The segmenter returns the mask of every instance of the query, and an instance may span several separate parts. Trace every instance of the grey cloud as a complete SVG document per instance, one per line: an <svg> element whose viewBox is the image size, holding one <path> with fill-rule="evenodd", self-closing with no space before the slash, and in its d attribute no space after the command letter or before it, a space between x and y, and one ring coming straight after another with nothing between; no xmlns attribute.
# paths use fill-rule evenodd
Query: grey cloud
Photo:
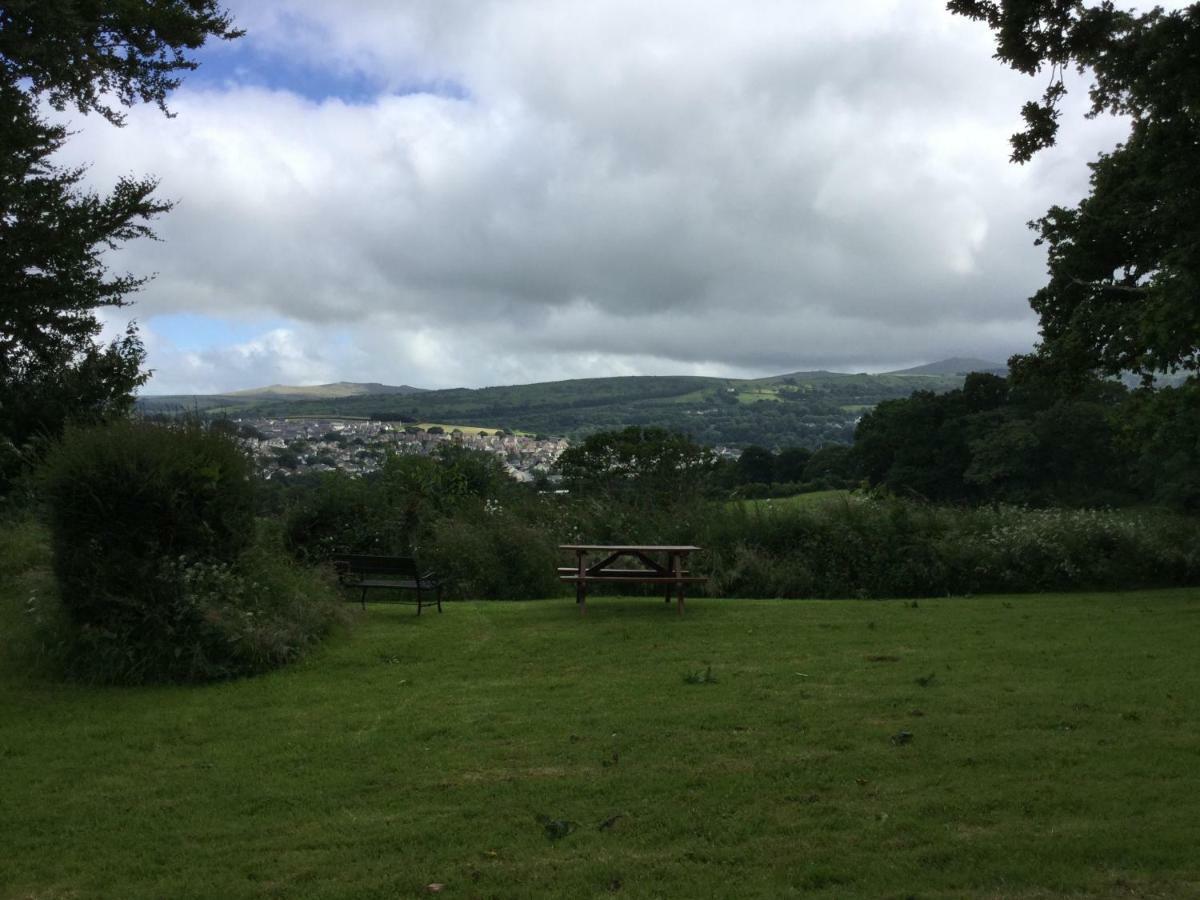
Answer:
<svg viewBox="0 0 1200 900"><path fill-rule="evenodd" d="M1006 139L1033 84L994 63L986 30L917 1L866 3L848 13L843 3L412 3L361 2L347 8L302 1L233 5L240 21L277 47L337 66L366 68L379 83L450 80L466 87L465 97L387 94L370 103L314 102L262 89L178 92L175 120L137 109L123 131L87 120L67 152L93 163L98 186L127 171L158 173L164 194L181 202L160 224L161 243L140 242L112 257L121 268L160 273L134 309L143 322L168 311L287 318L293 325L252 342L187 356L160 344L159 383L246 386L248 378L357 378L433 385L653 370L753 374L797 368L876 368L965 353L999 359L1031 345L1036 325L1025 300L1042 278L1043 260L1023 222L1084 190L1087 158L1121 132L1114 123L1069 124L1061 146L1024 169L1008 165Z"/></svg>

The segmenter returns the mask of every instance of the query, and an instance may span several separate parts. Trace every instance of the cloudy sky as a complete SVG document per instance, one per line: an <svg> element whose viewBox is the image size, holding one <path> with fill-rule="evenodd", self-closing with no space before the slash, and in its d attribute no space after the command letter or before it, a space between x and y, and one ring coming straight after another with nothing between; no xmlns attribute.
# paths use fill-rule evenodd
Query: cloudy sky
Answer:
<svg viewBox="0 0 1200 900"><path fill-rule="evenodd" d="M1006 161L1020 105L1044 87L995 63L986 27L948 15L937 0L814 0L777 2L492 0L227 0L246 38L202 49L201 67L172 98L173 120L139 107L123 130L75 113L64 161L91 163L90 180L101 190L120 175L154 173L177 208L157 224L161 242L136 242L110 257L113 268L158 275L131 306L107 317L113 328L136 316L155 372L147 393L204 393L270 384L372 381L433 387L490 385L604 375L685 373L745 377L810 369L879 371L960 354L1002 360L1033 345L1037 326L1026 299L1041 283L1045 260L1024 224L1055 202L1074 203L1086 190L1086 161L1121 138L1121 123L1067 114L1061 144L1024 167ZM1086 84L1075 76L1072 110L1078 111Z"/></svg>

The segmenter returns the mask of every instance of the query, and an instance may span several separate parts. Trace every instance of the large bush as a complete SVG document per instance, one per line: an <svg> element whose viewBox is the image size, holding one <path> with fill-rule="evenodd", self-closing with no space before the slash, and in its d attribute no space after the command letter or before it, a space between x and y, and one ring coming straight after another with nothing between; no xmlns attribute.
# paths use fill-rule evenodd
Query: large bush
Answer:
<svg viewBox="0 0 1200 900"><path fill-rule="evenodd" d="M563 542L546 523L528 515L530 503L524 510L505 509L493 504L462 505L454 514L439 519L430 531L427 547L420 557L434 566L440 578L448 585L451 596L508 600L537 599L564 593L557 576L558 555L557 544Z"/></svg>
<svg viewBox="0 0 1200 900"><path fill-rule="evenodd" d="M266 535L256 534L251 463L230 436L193 423L172 427L124 421L101 427L69 430L45 462L42 485L48 513L59 598L70 629L63 646L68 667L86 677L115 681L198 680L231 676L267 668L295 657L330 626L333 614L320 584L295 572Z"/></svg>
<svg viewBox="0 0 1200 900"><path fill-rule="evenodd" d="M386 554L393 551L383 520L384 505L365 480L353 478L341 472L323 473L317 483L296 492L284 516L284 530L288 549L300 560L311 563L321 562L338 553L365 553Z"/></svg>
<svg viewBox="0 0 1200 900"><path fill-rule="evenodd" d="M326 473L312 486L295 491L283 519L288 548L300 560L319 563L335 553L410 554L438 520L486 500L504 504L520 490L493 454L452 446L442 446L433 457L389 454L380 472L360 480L340 472Z"/></svg>

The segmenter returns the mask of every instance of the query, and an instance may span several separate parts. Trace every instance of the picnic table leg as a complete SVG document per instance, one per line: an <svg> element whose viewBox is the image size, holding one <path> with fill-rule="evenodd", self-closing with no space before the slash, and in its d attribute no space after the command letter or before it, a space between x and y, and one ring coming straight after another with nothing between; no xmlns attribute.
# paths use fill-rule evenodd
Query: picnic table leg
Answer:
<svg viewBox="0 0 1200 900"><path fill-rule="evenodd" d="M678 579L677 614L682 617L684 610L684 600L685 588L683 580L682 582L683 554L673 554L672 566L671 566L674 577Z"/></svg>
<svg viewBox="0 0 1200 900"><path fill-rule="evenodd" d="M577 569L578 578L577 585L577 604L579 607L581 616L586 616L586 595L587 591L585 578L587 569L585 554L583 551L577 551L578 562Z"/></svg>

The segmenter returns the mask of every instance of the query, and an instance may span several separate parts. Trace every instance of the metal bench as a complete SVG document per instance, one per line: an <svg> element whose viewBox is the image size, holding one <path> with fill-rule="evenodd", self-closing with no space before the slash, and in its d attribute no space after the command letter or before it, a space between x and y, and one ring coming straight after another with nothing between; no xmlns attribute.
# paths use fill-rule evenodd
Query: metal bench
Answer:
<svg viewBox="0 0 1200 900"><path fill-rule="evenodd" d="M415 592L415 600L396 597L389 598L389 602L416 603L418 616L424 604L434 602L441 614L441 584L433 572L421 572L414 558L385 556L340 554L330 558L338 575L339 583L346 587L360 590L360 601L365 610L367 590L377 589L411 591ZM427 593L432 593L433 601L423 599Z"/></svg>

